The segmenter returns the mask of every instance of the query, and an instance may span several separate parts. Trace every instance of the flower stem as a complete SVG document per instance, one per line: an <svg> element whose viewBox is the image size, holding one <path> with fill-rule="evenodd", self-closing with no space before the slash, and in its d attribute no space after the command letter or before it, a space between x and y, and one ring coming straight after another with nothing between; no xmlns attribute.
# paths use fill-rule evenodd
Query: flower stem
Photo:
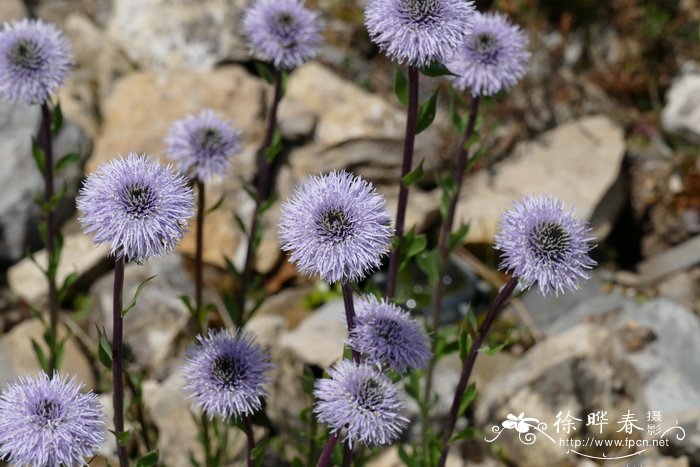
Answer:
<svg viewBox="0 0 700 467"><path fill-rule="evenodd" d="M467 358L464 362L460 378L446 424L443 432L442 449L441 456L438 463L438 467L444 467L450 446L450 442L456 423L460 406L479 350L484 340L501 309L514 290L518 282L518 277L512 276L498 293L491 305L489 309L486 317L479 328L471 347L470 352Z"/></svg>
<svg viewBox="0 0 700 467"><path fill-rule="evenodd" d="M195 269L195 309L197 321L203 332L206 325L206 320L201 319L203 307L202 301L203 289L203 238L204 234L203 230L205 218L205 189L204 182L197 178L196 183L198 194L198 206L197 211L196 234Z"/></svg>
<svg viewBox="0 0 700 467"><path fill-rule="evenodd" d="M322 452L316 467L327 467L330 462L333 449L338 440L339 436L339 431L334 431L330 436Z"/></svg>
<svg viewBox="0 0 700 467"><path fill-rule="evenodd" d="M345 308L346 317L348 332L349 337L355 326L355 315L352 289L349 283L343 282L342 285L342 291ZM352 354L353 361L357 364L359 364L361 359L359 352L353 349Z"/></svg>
<svg viewBox="0 0 700 467"><path fill-rule="evenodd" d="M473 137L479 109L480 98L477 96L472 99L468 123L461 141L454 174L457 188L450 199L448 210L441 229L438 244L441 271L436 282L433 286L432 321L432 333L437 333L439 327L443 301L444 285L442 280L449 256L449 237L453 227L456 209L469 157L469 151L465 144ZM430 400L434 370L435 360L431 358L426 373L426 379L422 403L426 408ZM428 425L427 421L423 425L423 431L422 435L424 446L427 453L427 429ZM432 350L434 355L436 348L437 338L432 340Z"/></svg>
<svg viewBox="0 0 700 467"><path fill-rule="evenodd" d="M392 251L390 256L386 287L386 296L388 300L394 297L396 290L401 251L404 241L403 237L406 212L408 201L409 188L403 183L403 179L412 169L418 110L419 86L419 70L415 67L408 67L408 104L402 167L396 219L395 228L398 244Z"/></svg>
<svg viewBox="0 0 700 467"><path fill-rule="evenodd" d="M248 287L253 271L255 252L255 242L258 228L260 212L262 206L269 196L272 167L267 156L267 151L272 145L277 124L277 113L283 90L283 74L275 68L274 72L275 78L274 95L271 108L268 117L268 123L264 142L257 154L257 169L256 200L251 223L245 261L238 292L237 301L237 326L241 327L244 321L245 307Z"/></svg>
<svg viewBox="0 0 700 467"><path fill-rule="evenodd" d="M343 446L343 467L351 467L353 459L353 451L348 442L345 442Z"/></svg>
<svg viewBox="0 0 700 467"><path fill-rule="evenodd" d="M119 254L115 260L113 302L113 328L112 351L113 395L114 419L115 433L119 434L124 432L124 399L123 376L123 344L122 346L123 332L122 299L124 276L125 260L123 255ZM124 467L128 466L128 460L126 448L119 443L119 439L117 437L117 450L120 467Z"/></svg>
<svg viewBox="0 0 700 467"><path fill-rule="evenodd" d="M49 374L53 374L54 371L58 370L57 353L58 337L57 333L58 323L58 311L56 277L56 271L58 260L56 256L56 227L54 210L49 204L54 195L53 150L51 129L52 121L52 112L48 102L44 102L41 106L42 117L39 141L44 154L44 168L43 172L44 184L44 193L43 200L46 205L44 213L46 226L47 273L48 289L48 302L50 318L49 331L49 350L50 354L49 363Z"/></svg>
<svg viewBox="0 0 700 467"><path fill-rule="evenodd" d="M252 423L249 416L244 416L243 419L244 430L246 435L247 441L247 467L254 467L254 461L253 463L252 453L255 447L255 442Z"/></svg>

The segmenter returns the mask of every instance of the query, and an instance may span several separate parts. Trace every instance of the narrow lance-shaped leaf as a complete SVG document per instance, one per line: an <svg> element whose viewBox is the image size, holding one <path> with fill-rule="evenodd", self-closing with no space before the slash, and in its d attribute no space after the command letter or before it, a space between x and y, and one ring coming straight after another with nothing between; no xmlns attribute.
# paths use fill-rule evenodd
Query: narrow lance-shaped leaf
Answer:
<svg viewBox="0 0 700 467"><path fill-rule="evenodd" d="M400 68L397 68L395 78L394 87L394 91L400 103L404 106L408 106L408 82L406 76Z"/></svg>
<svg viewBox="0 0 700 467"><path fill-rule="evenodd" d="M436 113L436 108L438 95L438 91L436 90L429 99L420 106L418 113L418 118L416 126L416 134L420 133L430 126L434 120Z"/></svg>
<svg viewBox="0 0 700 467"><path fill-rule="evenodd" d="M138 297L142 291L147 282L148 282L157 276L155 275L149 277L140 283L137 288L131 301L126 308L122 309L121 314L123 318L129 311L135 307Z"/></svg>
<svg viewBox="0 0 700 467"><path fill-rule="evenodd" d="M402 183L407 187L412 185L420 181L424 176L423 161L422 159L417 167L402 178Z"/></svg>

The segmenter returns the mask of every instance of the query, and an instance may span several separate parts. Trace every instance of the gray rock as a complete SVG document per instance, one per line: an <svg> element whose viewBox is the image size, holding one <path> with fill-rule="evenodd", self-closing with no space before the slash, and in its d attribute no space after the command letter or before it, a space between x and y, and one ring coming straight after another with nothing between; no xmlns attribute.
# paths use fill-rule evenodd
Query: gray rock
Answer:
<svg viewBox="0 0 700 467"><path fill-rule="evenodd" d="M146 284L138 298L136 305L124 319L124 341L129 347L138 366L150 372L163 368L166 360L175 354L174 347L177 338L187 326L190 316L189 311L179 298L182 294L192 297L194 288L190 278L183 269L181 256L176 254L151 259L143 265L129 264L125 267L124 304L129 304L139 284L150 276L157 276ZM112 326L113 274L106 275L93 285L91 293L95 300L96 308L95 320L100 327L104 327L111 336Z"/></svg>
<svg viewBox="0 0 700 467"><path fill-rule="evenodd" d="M140 0L115 0L107 32L125 51L132 60L144 68L165 70L184 69L208 70L218 63L227 60L241 61L249 57L247 48L244 41L239 34L242 10L248 2L241 0L204 0L200 1L182 0L151 0L147 2Z"/></svg>
<svg viewBox="0 0 700 467"><path fill-rule="evenodd" d="M40 371L40 367L37 361L35 352L32 347L32 339L41 346L46 354L47 349L43 342L44 326L39 319L34 318L23 322L16 326L0 339L0 389L8 383L25 374L34 375ZM95 389L95 380L90 363L76 342L74 337L66 341L61 372L67 375L76 377L78 382L83 383L86 389ZM59 327L59 336L65 336L68 332L65 328Z"/></svg>
<svg viewBox="0 0 700 467"><path fill-rule="evenodd" d="M522 143L515 148L514 155L496 166L492 174L482 170L467 180L457 209L455 226L469 222L471 226L467 243L492 243L501 214L512 207L512 203L526 195L541 193L551 194L563 200L567 206L574 205L578 216L592 221L595 237L601 240L608 234L623 203L624 199L617 188L625 146L623 130L606 116L591 116L563 125L543 134L535 141Z"/></svg>
<svg viewBox="0 0 700 467"><path fill-rule="evenodd" d="M36 106L11 105L0 101L0 260L15 261L22 257L28 249L36 250L40 244L37 232L39 214L33 200L36 193L43 191L43 179L37 168L31 153L31 139L37 133L40 123L40 109ZM54 141L55 160L70 152L80 153L83 163L90 152L91 144L85 133L75 124L70 121L65 121L62 131ZM74 198L77 192L82 172L79 164L74 164L58 176L54 183L57 193L65 183L68 189L64 201L57 207L57 217L59 221L65 220L74 209Z"/></svg>
<svg viewBox="0 0 700 467"><path fill-rule="evenodd" d="M5 0L0 3L0 22L4 22L21 19L26 17L26 8L21 0Z"/></svg>
<svg viewBox="0 0 700 467"><path fill-rule="evenodd" d="M692 142L700 145L700 73L686 73L677 78L673 83L666 96L666 104L661 115L662 125L665 131L680 135Z"/></svg>

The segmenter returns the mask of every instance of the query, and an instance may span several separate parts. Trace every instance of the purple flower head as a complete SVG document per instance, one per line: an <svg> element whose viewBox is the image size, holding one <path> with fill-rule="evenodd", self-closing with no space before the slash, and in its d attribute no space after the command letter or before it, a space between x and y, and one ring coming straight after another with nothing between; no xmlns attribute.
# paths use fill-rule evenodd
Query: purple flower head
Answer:
<svg viewBox="0 0 700 467"><path fill-rule="evenodd" d="M587 223L575 218L573 208L567 212L562 202L550 196L540 195L527 197L514 203L514 208L502 215L496 240L495 248L503 252L502 269L510 270L519 279L522 288L528 288L537 282L541 293L545 295L553 290L557 294L567 289L575 289L579 280L588 278L587 270L597 264L588 256L591 248L589 235L591 230Z"/></svg>
<svg viewBox="0 0 700 467"><path fill-rule="evenodd" d="M56 374L51 378L42 373L35 378L24 376L19 378L18 382L9 384L0 395L0 458L18 466L49 466L53 467L66 466L85 465L85 459L94 455L103 441L106 431L101 406L94 393L80 393L81 385L74 379L61 378Z"/></svg>
<svg viewBox="0 0 700 467"><path fill-rule="evenodd" d="M289 70L302 65L318 54L322 40L320 29L318 23L318 13L304 8L302 0L257 0L246 10L243 20L243 26L245 35L252 53L257 55L264 60L272 62L277 69Z"/></svg>
<svg viewBox="0 0 700 467"><path fill-rule="evenodd" d="M365 24L371 38L387 56L399 63L417 67L424 67L435 61L443 63L463 41L465 34L469 33L475 8L473 1L461 0L371 0L365 11Z"/></svg>
<svg viewBox="0 0 700 467"><path fill-rule="evenodd" d="M5 24L0 34L0 96L13 103L36 104L44 103L62 85L68 74L72 65L72 57L68 41L60 30L53 25L39 20L23 20Z"/></svg>
<svg viewBox="0 0 700 467"><path fill-rule="evenodd" d="M204 182L224 173L229 164L229 157L240 151L242 130L232 128L230 124L222 120L212 111L208 109L196 115L190 115L174 123L170 129L165 141L168 146L168 157L176 163L178 169Z"/></svg>
<svg viewBox="0 0 700 467"><path fill-rule="evenodd" d="M477 13L474 17L474 23L470 34L466 36L461 45L449 59L446 64L447 68L457 75L449 77L455 86L461 89L470 88L473 95L489 96L514 86L525 74L530 55L527 49L528 41L519 27L510 23L506 17L500 14L490 13Z"/></svg>
<svg viewBox="0 0 700 467"><path fill-rule="evenodd" d="M411 319L410 315L399 307L384 300L380 301L372 296L356 300L356 322L348 342L350 347L365 355L369 362L385 365L402 373L411 369L424 368L431 356L428 339L415 320Z"/></svg>
<svg viewBox="0 0 700 467"><path fill-rule="evenodd" d="M242 332L234 334L226 330L210 331L207 336L197 336L198 342L190 348L186 364L183 369L186 385L185 390L196 399L196 405L212 418L219 416L226 420L251 414L261 409L261 400L267 395L264 386L268 379L266 374L271 368L268 356L261 346L256 343L252 337Z"/></svg>
<svg viewBox="0 0 700 467"><path fill-rule="evenodd" d="M349 444L360 443L370 446L387 445L396 441L408 424L408 420L401 415L404 405L398 390L387 377L368 364L357 365L349 360L341 360L328 371L331 379L320 379L316 381L314 394L317 400L314 410L321 422L325 423L335 432L346 429L346 438Z"/></svg>
<svg viewBox="0 0 700 467"><path fill-rule="evenodd" d="M193 212L193 194L184 177L145 155L131 153L124 158L117 158L104 164L86 179L77 199L77 207L83 213L79 220L84 231L94 235L95 244L111 243L113 255L124 255L127 261L133 260L140 263L154 256L159 256L171 251L182 238L186 230L187 221Z"/></svg>
<svg viewBox="0 0 700 467"><path fill-rule="evenodd" d="M369 182L343 171L312 177L296 189L290 199L282 205L279 237L283 250L292 252L290 259L302 273L309 275L319 274L323 280L332 283L339 281L355 281L363 279L369 272L380 265L382 256L389 252L392 234L390 212L384 199Z"/></svg>

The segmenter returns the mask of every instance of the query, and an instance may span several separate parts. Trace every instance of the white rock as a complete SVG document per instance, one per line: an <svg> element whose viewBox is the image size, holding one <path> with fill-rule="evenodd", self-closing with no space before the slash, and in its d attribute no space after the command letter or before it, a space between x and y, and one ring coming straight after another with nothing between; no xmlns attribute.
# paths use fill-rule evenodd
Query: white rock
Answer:
<svg viewBox="0 0 700 467"><path fill-rule="evenodd" d="M245 43L238 33L242 16L242 8L248 3L243 0L115 0L108 28L109 35L121 45L131 59L146 69L186 69L207 70L223 60L244 60L248 58L248 52Z"/></svg>
<svg viewBox="0 0 700 467"><path fill-rule="evenodd" d="M623 199L614 188L618 179L625 150L625 143L622 129L605 116L595 116L584 118L558 127L544 134L535 141L522 143L516 147L514 156L495 166L493 173L482 171L465 180L456 215L455 230L463 223L472 223L467 241L471 243L492 243L501 214L512 207L512 203L527 195L542 193L551 194L563 200L567 206L575 205L577 216L591 220L596 231L595 235L599 240L610 231L618 209L622 206Z"/></svg>
<svg viewBox="0 0 700 467"><path fill-rule="evenodd" d="M59 287L70 274L77 273L79 278L100 264L109 255L110 247L105 244L96 247L90 238L81 233L65 236L61 259L56 276L56 280ZM28 303L36 303L45 301L48 287L44 274L31 259L26 258L8 269L8 284L15 294ZM34 254L34 259L42 268L46 268L47 260L46 249Z"/></svg>
<svg viewBox="0 0 700 467"><path fill-rule="evenodd" d="M292 352L304 363L317 365L322 368L327 368L343 356L344 343L347 338L347 330L344 318L345 314L343 300L335 300L327 303L317 310L307 318L296 328L281 335L279 342L279 346Z"/></svg>
<svg viewBox="0 0 700 467"><path fill-rule="evenodd" d="M692 73L688 73L675 80L668 92L666 98L667 102L661 114L662 124L665 131L676 134L680 134L692 142L700 145L700 74Z"/></svg>

